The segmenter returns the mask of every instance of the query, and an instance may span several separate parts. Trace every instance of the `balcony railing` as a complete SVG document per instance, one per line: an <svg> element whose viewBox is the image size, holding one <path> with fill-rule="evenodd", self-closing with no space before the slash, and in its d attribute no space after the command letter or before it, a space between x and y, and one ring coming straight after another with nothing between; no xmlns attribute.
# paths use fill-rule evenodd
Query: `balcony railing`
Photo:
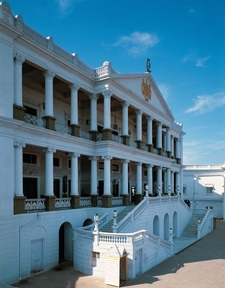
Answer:
<svg viewBox="0 0 225 288"><path fill-rule="evenodd" d="M46 122L45 119L39 118L36 117L38 116L35 116L25 113L24 118L25 123L31 124L39 127L45 127L46 123L45 125Z"/></svg>
<svg viewBox="0 0 225 288"><path fill-rule="evenodd" d="M67 134L71 134L71 127L69 126L64 125L57 123L55 123L55 129L58 133L59 132Z"/></svg>
<svg viewBox="0 0 225 288"><path fill-rule="evenodd" d="M42 198L43 199L26 199L25 202L25 209L27 212L32 211L45 211L46 207L45 205L46 199Z"/></svg>

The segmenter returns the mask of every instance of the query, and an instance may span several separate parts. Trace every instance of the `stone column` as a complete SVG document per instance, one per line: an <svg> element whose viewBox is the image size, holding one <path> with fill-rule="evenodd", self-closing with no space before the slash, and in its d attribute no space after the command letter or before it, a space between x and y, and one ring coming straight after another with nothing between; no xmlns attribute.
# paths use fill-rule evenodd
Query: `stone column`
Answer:
<svg viewBox="0 0 225 288"><path fill-rule="evenodd" d="M20 141L16 141L14 142L15 152L15 168L14 173L15 177L14 192L14 214L18 214L25 213L25 205L24 201L26 198L23 193L23 148L26 146L25 143L19 142Z"/></svg>
<svg viewBox="0 0 225 288"><path fill-rule="evenodd" d="M80 156L81 155L75 152L73 153L71 153L71 206L73 209L81 207L80 206L80 197L78 189L78 159Z"/></svg>
<svg viewBox="0 0 225 288"><path fill-rule="evenodd" d="M174 154L174 137L175 136L171 135L171 156L173 159L175 155Z"/></svg>
<svg viewBox="0 0 225 288"><path fill-rule="evenodd" d="M80 129L78 117L78 91L80 88L80 86L78 84L74 83L68 86L71 90L71 121L70 125L72 130L72 133L71 133L73 136L80 137Z"/></svg>
<svg viewBox="0 0 225 288"><path fill-rule="evenodd" d="M166 151L169 158L171 158L171 138L170 131L170 127L167 127L166 132Z"/></svg>
<svg viewBox="0 0 225 288"><path fill-rule="evenodd" d="M111 207L112 205L111 185L111 161L112 157L108 156L103 156L102 159L104 159L104 194L102 197L102 206L105 207Z"/></svg>
<svg viewBox="0 0 225 288"><path fill-rule="evenodd" d="M122 136L121 136L123 139L123 144L128 145L129 145L129 140L130 136L128 134L128 108L130 104L127 102L123 102L122 105Z"/></svg>
<svg viewBox="0 0 225 288"><path fill-rule="evenodd" d="M152 117L150 116L148 116L146 117L147 121L147 142L148 150L149 152L153 152L152 134Z"/></svg>
<svg viewBox="0 0 225 288"><path fill-rule="evenodd" d="M108 90L102 93L104 97L104 129L102 131L102 140L112 140L112 136L111 121L111 99L112 93Z"/></svg>
<svg viewBox="0 0 225 288"><path fill-rule="evenodd" d="M177 159L177 163L180 164L181 164L181 163L180 159L181 161L180 156L180 140L177 138L175 138L176 149L176 153L175 158Z"/></svg>
<svg viewBox="0 0 225 288"><path fill-rule="evenodd" d="M139 162L137 163L136 164L136 185L137 185L136 189L135 200L135 204L137 204L141 202L143 197L142 190L142 164L143 163Z"/></svg>
<svg viewBox="0 0 225 288"><path fill-rule="evenodd" d="M90 132L92 135L92 139L93 141L97 141L97 136L98 132L97 127L97 104L98 96L95 94L93 94L89 96L89 98L91 101L91 113L90 128Z"/></svg>
<svg viewBox="0 0 225 288"><path fill-rule="evenodd" d="M177 195L179 195L181 186L180 185L180 175L177 171L176 174L176 191L175 191Z"/></svg>
<svg viewBox="0 0 225 288"><path fill-rule="evenodd" d="M143 148L141 147L142 145L142 113L144 113L140 110L136 110L135 112L137 116L136 117L136 141L139 149Z"/></svg>
<svg viewBox="0 0 225 288"><path fill-rule="evenodd" d="M128 205L130 201L129 200L128 182L128 164L130 161L126 159L122 159L124 160L121 160L122 164L122 193L123 199L123 203L126 207Z"/></svg>
<svg viewBox="0 0 225 288"><path fill-rule="evenodd" d="M221 167L223 171L223 176L222 174L223 180L223 207L222 205L223 212L222 210L223 214L223 221L225 221L225 164ZM216 214L215 218L217 216Z"/></svg>
<svg viewBox="0 0 225 288"><path fill-rule="evenodd" d="M174 171L171 171L171 194L174 194L175 190L174 192Z"/></svg>
<svg viewBox="0 0 225 288"><path fill-rule="evenodd" d="M97 163L98 157L94 156L89 158L91 161L91 192L92 202L92 206L95 207L97 206L98 187L98 180L97 171L97 167L98 161Z"/></svg>
<svg viewBox="0 0 225 288"><path fill-rule="evenodd" d="M55 122L56 118L54 117L53 108L53 79L55 75L52 71L47 70L44 74L43 72L43 74L45 78L45 115L43 118L45 119L46 123L46 128L51 130L55 130Z"/></svg>
<svg viewBox="0 0 225 288"><path fill-rule="evenodd" d="M162 155L162 124L161 122L157 122L157 145L156 149L157 148L159 152L159 155Z"/></svg>
<svg viewBox="0 0 225 288"><path fill-rule="evenodd" d="M149 195L153 195L153 188L152 173L152 169L153 165L149 164L147 166L147 177L148 191Z"/></svg>
<svg viewBox="0 0 225 288"><path fill-rule="evenodd" d="M183 198L183 167L181 167L180 170L180 196L182 200Z"/></svg>
<svg viewBox="0 0 225 288"><path fill-rule="evenodd" d="M167 192L170 197L171 191L171 169L169 168L167 168Z"/></svg>
<svg viewBox="0 0 225 288"><path fill-rule="evenodd" d="M14 57L14 97L13 114L13 118L19 120L24 121L24 116L25 108L23 107L22 90L22 65L25 60L26 59L22 56L18 54L15 54Z"/></svg>
<svg viewBox="0 0 225 288"><path fill-rule="evenodd" d="M53 174L53 153L57 152L56 151L54 148L48 147L45 150L45 190L46 206L46 210L49 211L55 210L55 199L53 181L54 181Z"/></svg>
<svg viewBox="0 0 225 288"><path fill-rule="evenodd" d="M159 196L161 196L162 192L162 168L163 167L159 166L157 168L157 191Z"/></svg>

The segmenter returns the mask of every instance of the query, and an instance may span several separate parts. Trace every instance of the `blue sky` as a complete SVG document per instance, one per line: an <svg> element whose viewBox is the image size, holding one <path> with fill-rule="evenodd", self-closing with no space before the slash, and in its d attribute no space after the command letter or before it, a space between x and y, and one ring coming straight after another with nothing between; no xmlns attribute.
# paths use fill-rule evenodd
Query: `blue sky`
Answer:
<svg viewBox="0 0 225 288"><path fill-rule="evenodd" d="M145 72L145 59L150 57L152 74L173 113L176 122L183 124L184 135L184 165L219 164L225 163L225 22L224 18L225 0L117 0L38 0L34 1L20 0L8 0L14 15L20 14L26 24L44 36L52 36L55 43L70 53L77 53L82 61L94 68L101 66L104 61L110 61L114 69L120 73L140 73Z"/></svg>

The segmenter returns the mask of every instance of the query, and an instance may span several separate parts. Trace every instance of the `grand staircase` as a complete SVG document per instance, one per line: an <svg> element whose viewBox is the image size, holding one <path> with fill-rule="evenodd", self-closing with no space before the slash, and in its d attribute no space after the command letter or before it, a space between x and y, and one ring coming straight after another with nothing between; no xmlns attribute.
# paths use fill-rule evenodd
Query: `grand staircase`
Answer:
<svg viewBox="0 0 225 288"><path fill-rule="evenodd" d="M137 206L133 205L129 205L131 206L126 206L126 208L119 213L117 217L117 224L130 212ZM106 225L101 228L101 232L103 232L112 233L113 219L109 221Z"/></svg>
<svg viewBox="0 0 225 288"><path fill-rule="evenodd" d="M202 220L201 221L201 222L205 215L205 212L200 213L198 212L199 213L194 213L191 218L187 225L183 231L180 237L175 237L173 240L174 248L173 246L174 251L174 255L175 254L181 251L187 247L198 241L197 234L198 223L198 219Z"/></svg>

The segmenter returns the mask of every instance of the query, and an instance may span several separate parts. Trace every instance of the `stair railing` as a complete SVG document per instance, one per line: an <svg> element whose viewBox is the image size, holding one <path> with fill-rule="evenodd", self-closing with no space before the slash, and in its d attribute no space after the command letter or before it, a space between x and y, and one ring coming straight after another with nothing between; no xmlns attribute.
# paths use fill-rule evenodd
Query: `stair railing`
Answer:
<svg viewBox="0 0 225 288"><path fill-rule="evenodd" d="M204 217L200 223L198 223L197 234L197 238L199 239L201 238L213 230L213 218L214 216L213 211L212 209L208 209Z"/></svg>

